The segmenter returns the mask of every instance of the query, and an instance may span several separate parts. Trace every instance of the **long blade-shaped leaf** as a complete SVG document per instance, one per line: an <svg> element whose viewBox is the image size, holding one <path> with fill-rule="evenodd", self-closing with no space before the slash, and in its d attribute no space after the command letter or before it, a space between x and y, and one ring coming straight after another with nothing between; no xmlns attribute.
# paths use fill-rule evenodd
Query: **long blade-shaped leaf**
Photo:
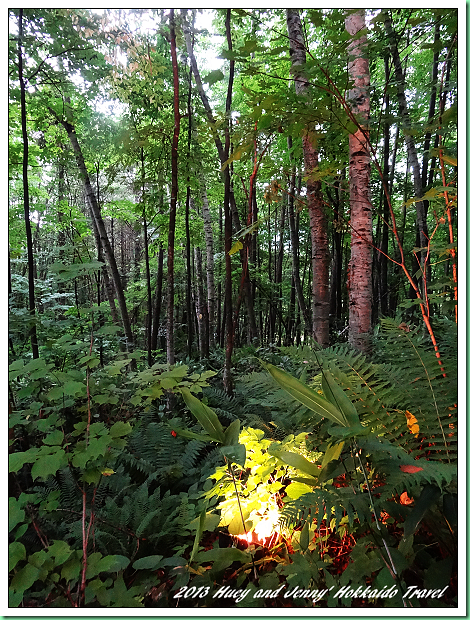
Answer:
<svg viewBox="0 0 470 620"><path fill-rule="evenodd" d="M276 450L272 444L268 451L268 453L273 455L284 463L297 469L297 470L314 477L318 477L320 472L317 466L306 459L306 458L299 454L283 450Z"/></svg>
<svg viewBox="0 0 470 620"><path fill-rule="evenodd" d="M332 374L328 370L324 370L322 378L322 390L329 402L338 408L342 413L347 423L346 425L350 427L360 426L360 421L355 406L349 399L341 387L336 382Z"/></svg>
<svg viewBox="0 0 470 620"><path fill-rule="evenodd" d="M270 364L265 364L265 366L272 376L281 387L297 400L314 412L323 417L325 417L343 426L348 426L347 422L342 412L311 388L305 385L288 373Z"/></svg>
<svg viewBox="0 0 470 620"><path fill-rule="evenodd" d="M224 441L224 430L217 416L214 411L205 405L190 392L188 388L180 388L180 391L187 406L197 419L211 438L215 441L223 443Z"/></svg>

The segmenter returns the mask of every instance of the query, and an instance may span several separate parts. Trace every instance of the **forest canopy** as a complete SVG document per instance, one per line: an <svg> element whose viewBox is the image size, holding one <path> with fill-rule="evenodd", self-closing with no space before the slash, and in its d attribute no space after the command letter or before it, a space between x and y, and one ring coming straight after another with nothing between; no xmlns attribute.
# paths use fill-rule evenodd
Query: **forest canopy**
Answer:
<svg viewBox="0 0 470 620"><path fill-rule="evenodd" d="M287 607L457 607L457 115L458 9L38 9L9 9L9 224L8 228L10 607Z"/></svg>

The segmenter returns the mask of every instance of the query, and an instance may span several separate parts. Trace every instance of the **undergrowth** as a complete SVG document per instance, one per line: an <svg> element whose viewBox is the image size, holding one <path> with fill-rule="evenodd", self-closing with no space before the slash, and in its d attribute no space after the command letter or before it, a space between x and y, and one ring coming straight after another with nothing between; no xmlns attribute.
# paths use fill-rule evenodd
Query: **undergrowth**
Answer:
<svg viewBox="0 0 470 620"><path fill-rule="evenodd" d="M455 346L442 347L445 375L427 341L418 331L386 320L377 334L375 356L370 360L342 343L324 350L301 347L246 351L241 357L234 394L230 398L220 387L217 371L188 365L139 367L140 352L133 354L138 370L124 354L104 366L84 338L81 348L67 339L56 343L41 360L17 360L10 365L10 573L10 607L35 607L456 607L457 601L457 410ZM74 369L63 361L72 354Z"/></svg>

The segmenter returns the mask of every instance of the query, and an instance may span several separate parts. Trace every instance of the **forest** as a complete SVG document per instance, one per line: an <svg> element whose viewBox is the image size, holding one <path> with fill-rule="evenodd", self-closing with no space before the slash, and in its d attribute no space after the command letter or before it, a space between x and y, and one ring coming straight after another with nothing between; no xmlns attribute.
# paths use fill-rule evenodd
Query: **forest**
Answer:
<svg viewBox="0 0 470 620"><path fill-rule="evenodd" d="M457 109L458 13L456 8L348 9L34 9L9 9L9 209L8 232L9 607L34 615L34 608L170 608L179 615L206 608L270 608L323 608L328 613L362 614L364 608L447 608L451 615L464 604L464 592L458 599L457 354Z"/></svg>

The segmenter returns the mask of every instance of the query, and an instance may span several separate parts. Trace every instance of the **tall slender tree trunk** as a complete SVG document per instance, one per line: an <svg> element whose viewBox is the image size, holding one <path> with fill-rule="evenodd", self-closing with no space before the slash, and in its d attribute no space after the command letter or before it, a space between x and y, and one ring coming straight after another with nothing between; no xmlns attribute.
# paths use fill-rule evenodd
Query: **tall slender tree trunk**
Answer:
<svg viewBox="0 0 470 620"><path fill-rule="evenodd" d="M160 244L158 255L157 280L155 294L155 300L153 312L152 324L151 347L154 352L158 347L158 334L159 330L162 301L163 281L163 267L164 249Z"/></svg>
<svg viewBox="0 0 470 620"><path fill-rule="evenodd" d="M33 245L31 229L30 216L29 184L28 177L29 143L27 129L25 83L23 71L23 9L19 9L18 59L18 71L20 86L21 120L23 147L23 165L22 170L24 211L27 247L29 312L31 321L30 334L31 347L33 359L39 359L39 351L36 324L36 309L34 279L34 262Z"/></svg>
<svg viewBox="0 0 470 620"><path fill-rule="evenodd" d="M204 230L206 246L206 262L207 284L207 298L209 342L209 346L213 348L215 341L215 303L216 299L214 277L214 247L213 232L211 220L211 216L205 183L201 177L200 181L201 185L202 214L204 225Z"/></svg>
<svg viewBox="0 0 470 620"><path fill-rule="evenodd" d="M370 155L368 139L370 110L369 88L370 84L369 65L367 55L367 38L365 32L365 10L359 10L346 16L345 26L352 39L348 46L350 58L348 68L353 87L348 93L349 105L359 124L357 131L349 136L349 172L351 227L351 254L349 266L349 344L366 353L370 352L372 295L372 209L370 201ZM358 37L358 33L363 30L365 35Z"/></svg>
<svg viewBox="0 0 470 620"><path fill-rule="evenodd" d="M386 12L386 16L384 21L384 25L389 41L393 63L395 71L395 81L399 111L404 129L404 135L410 165L412 169L414 192L416 197L421 199L423 195L423 189L420 166L417 153L415 142L411 131L412 127L405 94L405 83L404 74L399 54L397 42L397 35L392 26L390 14ZM416 201L416 218L420 247L424 248L421 252L420 264L422 268L427 254L428 234L425 206L422 200Z"/></svg>
<svg viewBox="0 0 470 620"><path fill-rule="evenodd" d="M145 269L147 293L147 305L146 328L146 336L147 358L148 365L151 366L153 362L151 342L152 316L152 296L149 258L148 243L148 233L146 209L145 169L145 160L143 147L141 148L142 184L142 203L143 211L142 215L143 219L144 247Z"/></svg>
<svg viewBox="0 0 470 620"><path fill-rule="evenodd" d="M92 217L95 222L100 241L110 268L121 316L121 318L129 350L133 350L134 340L128 313L121 279L113 251L110 244L105 225L102 218L100 209L92 186L90 180L81 148L73 125L68 121L59 118L67 133L72 146L85 190L86 197Z"/></svg>
<svg viewBox="0 0 470 620"><path fill-rule="evenodd" d="M208 312L207 305L205 300L203 283L204 279L202 269L202 258L200 248L194 248L194 260L195 264L197 288L196 297L196 307L197 319L199 330L199 345L200 353L202 358L207 358L209 353Z"/></svg>
<svg viewBox="0 0 470 620"><path fill-rule="evenodd" d="M172 180L171 185L170 210L168 241L167 272L167 361L170 365L175 363L174 334L174 249L175 235L176 213L178 190L178 146L180 127L179 96L179 84L178 69L176 49L176 43L174 9L170 9L170 45L173 75L173 84L174 96L173 100L174 110L174 128L171 155L171 176Z"/></svg>
<svg viewBox="0 0 470 620"><path fill-rule="evenodd" d="M318 165L318 152L314 145L312 128L307 127L302 138L305 172L307 179L307 192L306 199L309 213L312 250L312 334L317 343L321 346L327 346L329 342L329 252L327 232L327 221L321 193L321 181L314 181L313 174ZM289 38L291 61L291 72L294 77L296 94L306 99L309 95L308 79L305 74L303 68L306 62L306 50L302 26L298 9L287 9L287 25Z"/></svg>

